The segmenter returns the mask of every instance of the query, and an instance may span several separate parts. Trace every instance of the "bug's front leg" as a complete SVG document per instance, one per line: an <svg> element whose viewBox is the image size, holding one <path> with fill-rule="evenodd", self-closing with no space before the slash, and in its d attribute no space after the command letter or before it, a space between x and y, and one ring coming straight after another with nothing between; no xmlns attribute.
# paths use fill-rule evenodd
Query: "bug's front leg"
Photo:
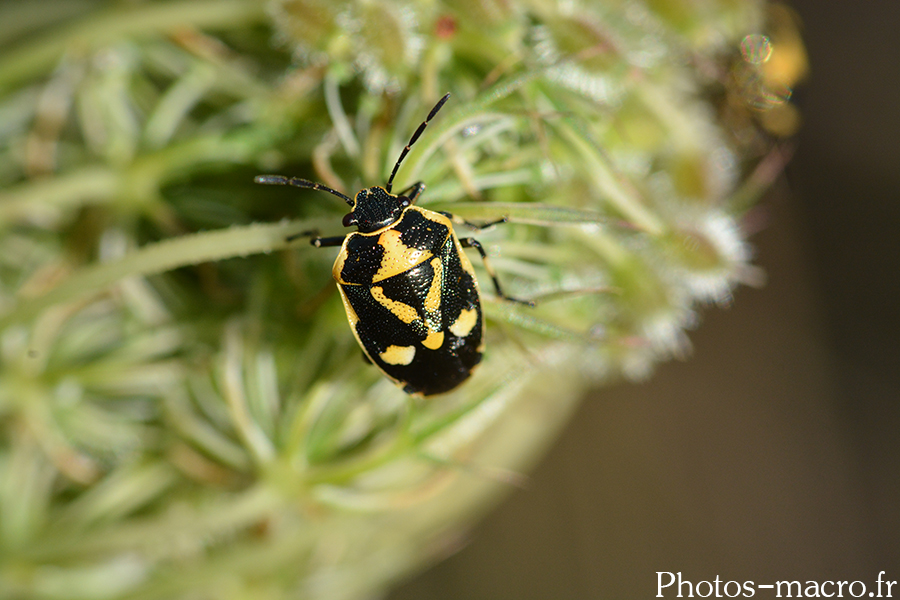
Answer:
<svg viewBox="0 0 900 600"><path fill-rule="evenodd" d="M397 195L401 196L405 196L409 199L411 204L414 204L419 195L423 192L426 186L422 181L419 181L410 186L402 191Z"/></svg>
<svg viewBox="0 0 900 600"><path fill-rule="evenodd" d="M460 238L460 244L464 247L468 247L475 248L479 253L485 268L492 280L497 296L507 301L522 304L533 307L535 306L534 302L515 298L507 295L502 290L497 275L488 259L485 251L482 245L478 241L473 238Z"/></svg>
<svg viewBox="0 0 900 600"><path fill-rule="evenodd" d="M285 240L287 242L291 242L302 237L310 237L310 244L316 247L325 247L338 246L342 245L347 235L328 237L321 237L318 230L308 230L288 236Z"/></svg>

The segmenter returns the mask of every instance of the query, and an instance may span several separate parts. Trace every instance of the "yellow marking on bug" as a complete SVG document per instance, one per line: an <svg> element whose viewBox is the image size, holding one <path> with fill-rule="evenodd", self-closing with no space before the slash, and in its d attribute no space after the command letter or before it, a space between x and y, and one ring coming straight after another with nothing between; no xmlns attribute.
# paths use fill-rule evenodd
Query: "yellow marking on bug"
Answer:
<svg viewBox="0 0 900 600"><path fill-rule="evenodd" d="M449 331L454 335L460 338L463 338L469 335L477 323L478 314L475 309L463 309L459 316L449 328Z"/></svg>
<svg viewBox="0 0 900 600"><path fill-rule="evenodd" d="M409 365L414 359L416 350L414 346L403 346L389 345L385 351L379 354L379 356L383 362L392 365Z"/></svg>
<svg viewBox="0 0 900 600"><path fill-rule="evenodd" d="M426 338L422 343L423 346L430 349L435 350L439 349L442 345L444 340L444 335L443 331L433 331L429 330L429 332Z"/></svg>
<svg viewBox="0 0 900 600"><path fill-rule="evenodd" d="M383 247L384 252L379 269L371 280L374 283L405 272L432 257L432 252L406 246L401 240L401 233L395 229L386 229L379 236L377 244Z"/></svg>
<svg viewBox="0 0 900 600"><path fill-rule="evenodd" d="M420 318L415 308L402 302L396 301L386 297L382 287L378 286L374 286L370 288L370 292L377 302L386 308L399 319L403 322L408 324Z"/></svg>
<svg viewBox="0 0 900 600"><path fill-rule="evenodd" d="M442 225L448 229L448 231L452 229L452 221L444 215L418 206L411 206L406 210L410 210L418 212L428 220Z"/></svg>
<svg viewBox="0 0 900 600"><path fill-rule="evenodd" d="M453 239L456 251L459 256L462 270L471 276L477 288L477 281L474 269L471 263L463 249L458 239L454 234Z"/></svg>
<svg viewBox="0 0 900 600"><path fill-rule="evenodd" d="M340 293L347 317L352 329L355 333L356 329L356 325L359 321L359 317L350 302L343 289L339 284L338 288Z"/></svg>
<svg viewBox="0 0 900 600"><path fill-rule="evenodd" d="M348 319L350 323L353 335L362 350L363 354L371 360L371 357L365 348L362 340L359 336L359 332L357 330L357 324L359 321L358 315L353 308L343 288L338 284L338 289L342 299Z"/></svg>
<svg viewBox="0 0 900 600"><path fill-rule="evenodd" d="M343 282L341 276L344 266L347 255L346 246L346 240L340 251L337 256L333 265L332 274L334 279L338 282Z"/></svg>
<svg viewBox="0 0 900 600"><path fill-rule="evenodd" d="M426 311L434 313L440 309L441 297L441 291L443 283L442 263L439 258L434 258L430 263L434 272L430 287L425 299L424 304Z"/></svg>

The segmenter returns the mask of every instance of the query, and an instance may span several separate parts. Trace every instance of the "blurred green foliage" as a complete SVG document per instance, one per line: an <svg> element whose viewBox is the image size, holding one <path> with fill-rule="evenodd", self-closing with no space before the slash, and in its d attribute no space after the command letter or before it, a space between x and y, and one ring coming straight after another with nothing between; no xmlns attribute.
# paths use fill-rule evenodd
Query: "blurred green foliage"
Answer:
<svg viewBox="0 0 900 600"><path fill-rule="evenodd" d="M727 303L735 283L757 279L738 219L771 178L757 168L773 146L760 115L787 106L785 93L767 93L760 37L765 29L762 3L732 0L566 2L549 0L277 0L75 1L7 2L0 10L0 490L0 597L20 599L363 598L453 548L454 533L486 510L542 452L588 387L621 375L643 378L658 360L685 355L698 303ZM329 273L335 252L285 242L287 235L316 227L331 236L340 233L341 203L319 192L253 186L255 173L276 172L318 180L346 193L384 181L405 142L438 96L454 94L400 168L396 189L420 179L429 184L419 203L478 221L508 217L509 223L479 235L511 294L536 300L536 309L497 302L484 287L488 326L486 358L472 379L450 395L413 402L361 360Z"/></svg>

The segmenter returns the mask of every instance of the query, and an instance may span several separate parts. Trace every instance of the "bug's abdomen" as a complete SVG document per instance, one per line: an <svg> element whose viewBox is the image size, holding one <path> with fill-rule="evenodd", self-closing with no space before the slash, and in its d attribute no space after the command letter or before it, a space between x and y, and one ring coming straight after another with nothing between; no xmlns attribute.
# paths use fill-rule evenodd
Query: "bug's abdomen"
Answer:
<svg viewBox="0 0 900 600"><path fill-rule="evenodd" d="M432 395L451 390L467 379L481 359L482 348L483 320L477 284L470 265L454 236L450 235L440 249L429 259L404 272L365 285L339 284L353 331L366 354L377 367L411 394Z"/></svg>

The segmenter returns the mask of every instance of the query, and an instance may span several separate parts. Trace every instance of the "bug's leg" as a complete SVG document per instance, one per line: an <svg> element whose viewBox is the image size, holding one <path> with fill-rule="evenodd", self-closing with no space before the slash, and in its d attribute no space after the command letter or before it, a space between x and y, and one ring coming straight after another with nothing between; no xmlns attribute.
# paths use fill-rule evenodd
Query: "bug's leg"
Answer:
<svg viewBox="0 0 900 600"><path fill-rule="evenodd" d="M451 219L454 223L463 225L472 229L480 231L481 230L487 229L496 225L506 223L508 220L506 216L496 220L480 224L471 222L445 211L439 211L439 213Z"/></svg>
<svg viewBox="0 0 900 600"><path fill-rule="evenodd" d="M346 235L332 237L320 237L318 230L309 230L290 235L286 238L285 242L291 242L302 237L310 237L310 244L316 247L320 247L341 246L346 236Z"/></svg>
<svg viewBox="0 0 900 600"><path fill-rule="evenodd" d="M460 238L460 244L464 247L468 247L475 248L479 253L485 268L492 280L497 296L511 302L522 304L533 307L535 302L510 297L503 292L496 273L487 257L486 253L483 247L478 241L473 238Z"/></svg>
<svg viewBox="0 0 900 600"><path fill-rule="evenodd" d="M419 181L410 186L402 191L397 195L401 196L405 196L409 199L411 204L414 204L417 198L424 190L426 186L423 182Z"/></svg>
<svg viewBox="0 0 900 600"><path fill-rule="evenodd" d="M324 247L341 246L346 238L346 234L341 236L327 237L315 237L310 240L310 244L316 247Z"/></svg>

